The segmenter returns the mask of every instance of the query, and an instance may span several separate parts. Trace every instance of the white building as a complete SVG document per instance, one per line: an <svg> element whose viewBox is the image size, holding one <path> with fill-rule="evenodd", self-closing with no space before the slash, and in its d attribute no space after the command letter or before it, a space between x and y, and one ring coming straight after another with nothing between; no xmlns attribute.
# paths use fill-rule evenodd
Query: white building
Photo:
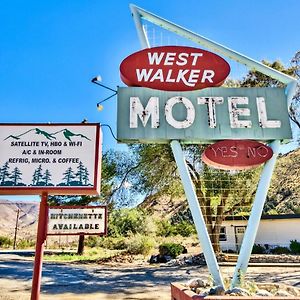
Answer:
<svg viewBox="0 0 300 300"><path fill-rule="evenodd" d="M272 248L279 246L289 247L291 239L300 242L300 214L289 214L287 215L270 215L262 216L257 235L255 240L255 244L259 244L266 247ZM240 247L248 222L248 216L232 216L225 219L222 224L220 239L220 243L222 251L229 250L238 251Z"/></svg>

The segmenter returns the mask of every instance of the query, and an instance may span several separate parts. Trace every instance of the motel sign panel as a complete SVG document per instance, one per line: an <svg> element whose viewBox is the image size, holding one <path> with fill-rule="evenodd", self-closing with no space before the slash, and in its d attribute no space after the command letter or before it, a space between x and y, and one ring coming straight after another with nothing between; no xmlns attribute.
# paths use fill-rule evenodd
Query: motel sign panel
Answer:
<svg viewBox="0 0 300 300"><path fill-rule="evenodd" d="M288 114L286 106L287 101L284 89L276 88L208 88L202 90L183 92L172 92L162 91L146 88L130 87L118 89L118 120L117 129L118 139L123 142L168 143L172 140L180 140L185 143L205 143L213 141L229 139L248 139L265 141L287 139L292 138Z"/></svg>

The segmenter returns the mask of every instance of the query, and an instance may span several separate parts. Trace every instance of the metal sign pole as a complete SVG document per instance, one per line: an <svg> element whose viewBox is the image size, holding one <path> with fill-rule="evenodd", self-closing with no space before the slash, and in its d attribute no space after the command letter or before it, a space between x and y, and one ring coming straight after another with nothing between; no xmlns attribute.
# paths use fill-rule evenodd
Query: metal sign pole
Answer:
<svg viewBox="0 0 300 300"><path fill-rule="evenodd" d="M251 212L246 230L243 239L237 263L235 269L231 285L231 288L241 285L241 280L246 273L250 257L255 240L256 235L259 225L265 201L270 184L277 157L279 153L280 140L276 140L270 144L273 151L273 157L265 165L263 169L257 189Z"/></svg>
<svg viewBox="0 0 300 300"><path fill-rule="evenodd" d="M34 266L32 283L31 300L40 300L40 292L42 273L42 268L44 248L44 244L47 236L48 211L47 201L48 199L48 193L42 193L41 201L40 205L38 227L36 245Z"/></svg>
<svg viewBox="0 0 300 300"><path fill-rule="evenodd" d="M207 264L209 270L212 276L215 285L218 285L224 287L224 285L222 277L212 245L207 231L205 222L202 213L192 181L184 158L182 149L179 141L175 140L171 142L171 146L180 175L184 188L185 194L187 198L194 222L197 232L198 236Z"/></svg>

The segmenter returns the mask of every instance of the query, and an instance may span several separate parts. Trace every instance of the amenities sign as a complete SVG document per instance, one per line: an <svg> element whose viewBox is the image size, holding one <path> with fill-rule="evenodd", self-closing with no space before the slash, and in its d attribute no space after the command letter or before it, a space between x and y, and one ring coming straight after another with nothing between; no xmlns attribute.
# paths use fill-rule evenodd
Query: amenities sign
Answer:
<svg viewBox="0 0 300 300"><path fill-rule="evenodd" d="M169 92L137 87L135 88L118 88L118 139L123 142L168 143L172 140L179 140L184 143L205 143L213 141L229 139L248 139L266 141L280 139L291 139L291 132L289 118L286 107L287 100L284 89L276 88L207 88L203 90L186 92Z"/></svg>
<svg viewBox="0 0 300 300"><path fill-rule="evenodd" d="M52 194L95 194L99 193L99 185L100 179L99 174L101 153L100 136L100 124L50 124L0 124L0 194L37 194L41 191L46 191Z"/></svg>
<svg viewBox="0 0 300 300"><path fill-rule="evenodd" d="M90 206L80 207L61 206L59 207L49 207L48 220L48 235L71 235L84 234L105 235L107 230L107 208L104 206Z"/></svg>

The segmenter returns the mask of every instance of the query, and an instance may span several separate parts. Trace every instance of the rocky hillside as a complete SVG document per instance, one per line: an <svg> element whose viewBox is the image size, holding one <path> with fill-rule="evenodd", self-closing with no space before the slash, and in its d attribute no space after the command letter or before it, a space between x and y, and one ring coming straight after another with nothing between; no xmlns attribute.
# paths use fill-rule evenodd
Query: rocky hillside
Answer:
<svg viewBox="0 0 300 300"><path fill-rule="evenodd" d="M19 211L18 234L19 238L30 238L35 236L36 232L39 203L33 202L18 202L0 199L0 235L8 236L13 238L14 233L16 225L17 212Z"/></svg>
<svg viewBox="0 0 300 300"><path fill-rule="evenodd" d="M264 210L264 214L293 214L295 213L300 214L300 149L281 156L278 159L270 188ZM185 216L188 211L187 206L187 201L184 199L175 199L167 196L156 198L158 197L152 196L145 199L145 200L140 206L158 217L161 216L168 218L184 214Z"/></svg>
<svg viewBox="0 0 300 300"><path fill-rule="evenodd" d="M292 152L288 154L281 156L278 160L276 167L275 172L273 176L271 186L268 194L268 198L265 207L265 213L272 214L278 213L279 214L293 214L295 213L300 214L300 149Z"/></svg>

